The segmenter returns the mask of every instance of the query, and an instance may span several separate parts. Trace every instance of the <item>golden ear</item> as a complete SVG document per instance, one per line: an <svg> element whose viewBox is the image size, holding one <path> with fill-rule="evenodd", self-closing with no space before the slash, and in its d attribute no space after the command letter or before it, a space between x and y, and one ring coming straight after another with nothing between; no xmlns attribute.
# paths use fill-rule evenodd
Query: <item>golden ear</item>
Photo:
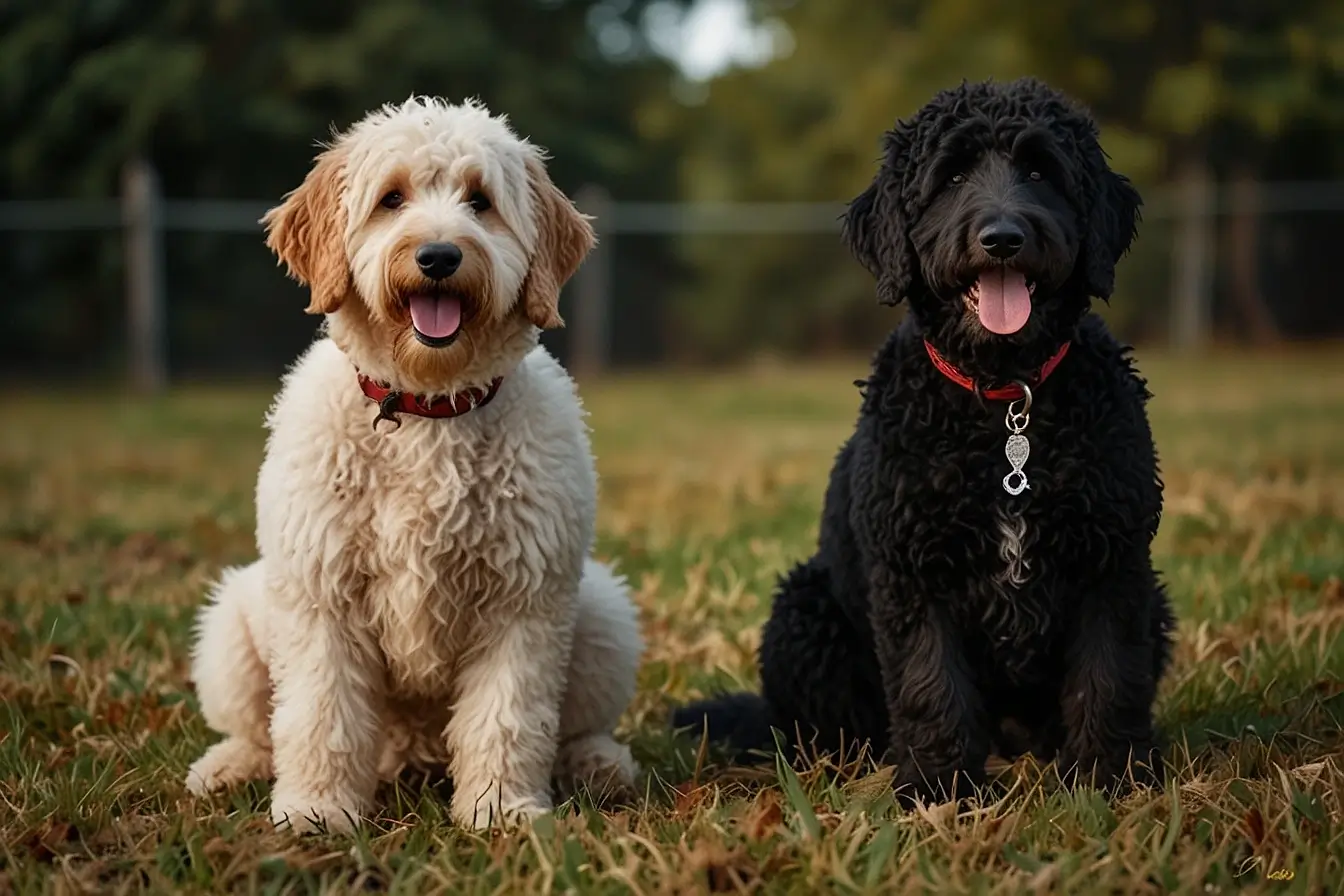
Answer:
<svg viewBox="0 0 1344 896"><path fill-rule="evenodd" d="M268 211L261 221L267 232L266 244L288 268L290 276L310 288L310 303L306 310L309 314L327 314L337 310L354 286L344 246L344 215L340 206L345 179L345 156L338 148L322 153L300 187L287 194L282 204Z"/></svg>
<svg viewBox="0 0 1344 896"><path fill-rule="evenodd" d="M527 165L539 229L538 242L522 291L521 303L524 313L533 324L542 329L552 329L564 326L558 307L561 288L574 274L584 259L596 244L596 236L588 220L551 181L540 159L528 158Z"/></svg>

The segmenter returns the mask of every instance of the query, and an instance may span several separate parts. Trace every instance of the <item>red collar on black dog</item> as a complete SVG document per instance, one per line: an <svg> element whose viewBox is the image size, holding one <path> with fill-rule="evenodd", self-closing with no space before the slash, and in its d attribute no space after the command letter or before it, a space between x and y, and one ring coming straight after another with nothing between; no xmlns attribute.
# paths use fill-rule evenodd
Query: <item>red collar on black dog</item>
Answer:
<svg viewBox="0 0 1344 896"><path fill-rule="evenodd" d="M403 413L430 418L449 418L462 415L487 404L495 397L501 385L503 377L496 377L487 388L470 388L447 397L433 398L397 391L372 379L363 373L358 373L359 385L364 394L379 406L379 414L374 420L375 429L379 421L388 419L400 426L396 414Z"/></svg>
<svg viewBox="0 0 1344 896"><path fill-rule="evenodd" d="M1025 397L1022 387L1017 382L1004 387L979 392L975 381L941 356L931 343L925 340L924 344L927 352L935 367L951 381L990 400L1003 400L1014 401ZM1050 359L1043 365L1032 386L1038 385L1050 375L1067 354L1071 343L1066 341Z"/></svg>

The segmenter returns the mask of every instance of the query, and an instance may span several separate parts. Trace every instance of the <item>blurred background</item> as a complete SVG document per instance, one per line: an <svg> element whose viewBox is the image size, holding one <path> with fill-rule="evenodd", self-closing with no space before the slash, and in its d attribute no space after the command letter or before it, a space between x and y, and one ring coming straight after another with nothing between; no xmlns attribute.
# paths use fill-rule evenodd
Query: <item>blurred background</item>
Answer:
<svg viewBox="0 0 1344 896"><path fill-rule="evenodd" d="M718 365L767 356L795 358L870 352L899 312L876 308L870 278L840 245L837 215L875 172L881 131L960 79L1037 74L1092 106L1115 167L1138 182L1146 198L1145 221L1107 316L1124 338L1188 350L1216 343L1259 345L1336 336L1344 329L1344 303L1332 257L1344 243L1344 4L1329 0L1030 0L441 0L8 0L0 15L0 366L57 381L125 378L150 390L167 382L274 376L310 341L316 323L263 246L257 217L303 178L318 141L377 105L416 93L479 97L552 152L555 180L597 218L603 244L565 294L567 330L546 336L554 351L579 372L664 365Z"/></svg>

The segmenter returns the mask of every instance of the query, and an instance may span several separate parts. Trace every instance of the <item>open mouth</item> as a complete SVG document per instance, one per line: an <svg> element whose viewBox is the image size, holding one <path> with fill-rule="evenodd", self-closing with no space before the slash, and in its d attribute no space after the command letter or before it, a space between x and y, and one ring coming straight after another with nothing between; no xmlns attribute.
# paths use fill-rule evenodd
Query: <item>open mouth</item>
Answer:
<svg viewBox="0 0 1344 896"><path fill-rule="evenodd" d="M999 335L1009 335L1017 332L1025 326L1031 314L1031 299L1036 287L1035 281L1027 278L1024 273L1006 265L997 265L981 271L976 281L965 290L962 297L968 309L976 313L982 326L989 331Z"/></svg>
<svg viewBox="0 0 1344 896"><path fill-rule="evenodd" d="M409 295L408 301L414 335L419 342L431 348L441 348L452 344L460 333L463 321L463 302L460 296L445 292L423 292Z"/></svg>

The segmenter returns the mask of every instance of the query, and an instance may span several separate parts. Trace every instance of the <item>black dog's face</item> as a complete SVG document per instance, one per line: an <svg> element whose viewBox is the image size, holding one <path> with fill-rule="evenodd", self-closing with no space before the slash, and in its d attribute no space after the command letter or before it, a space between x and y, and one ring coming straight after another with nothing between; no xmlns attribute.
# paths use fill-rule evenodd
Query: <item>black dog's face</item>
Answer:
<svg viewBox="0 0 1344 896"><path fill-rule="evenodd" d="M1049 134L1030 131L1017 139L1009 152L990 150L974 155L945 150L930 168L926 180L928 193L927 209L911 226L909 236L928 293L916 300L918 311L934 330L955 324L968 338L1029 338L1038 327L1044 312L1074 269L1079 252L1078 217L1066 197L1068 178L1066 165ZM1039 294L1041 305L1033 316L1033 304Z"/></svg>
<svg viewBox="0 0 1344 896"><path fill-rule="evenodd" d="M890 305L909 299L912 313L929 340L973 375L1003 377L1023 374L1049 357L1071 334L1094 297L1110 298L1116 264L1134 238L1141 199L1129 182L1109 169L1091 116L1060 93L1033 79L1012 82L969 84L939 94L909 120L899 122L885 137L885 160L871 185L851 203L845 219L845 238L858 259L877 277L879 300Z"/></svg>

